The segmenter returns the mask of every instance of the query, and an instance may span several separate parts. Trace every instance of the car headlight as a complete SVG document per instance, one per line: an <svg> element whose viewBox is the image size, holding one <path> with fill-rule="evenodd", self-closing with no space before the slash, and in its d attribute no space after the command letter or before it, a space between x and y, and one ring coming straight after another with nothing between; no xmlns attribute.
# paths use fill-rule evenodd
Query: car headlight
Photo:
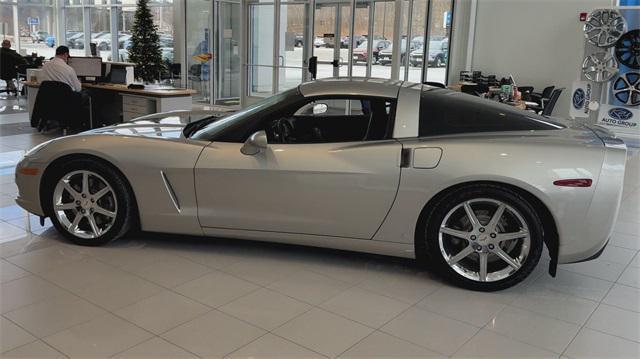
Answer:
<svg viewBox="0 0 640 359"><path fill-rule="evenodd" d="M31 157L35 155L38 152L47 145L53 141L54 140L50 140L39 144L27 151L24 155L24 157Z"/></svg>

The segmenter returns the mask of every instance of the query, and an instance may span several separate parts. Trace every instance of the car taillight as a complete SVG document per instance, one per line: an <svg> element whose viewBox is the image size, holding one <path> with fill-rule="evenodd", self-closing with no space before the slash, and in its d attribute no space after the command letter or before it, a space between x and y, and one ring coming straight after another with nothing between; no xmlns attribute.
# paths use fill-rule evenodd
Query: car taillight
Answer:
<svg viewBox="0 0 640 359"><path fill-rule="evenodd" d="M565 179L563 180L558 180L553 182L553 184L557 186L570 187L589 187L593 184L591 179Z"/></svg>

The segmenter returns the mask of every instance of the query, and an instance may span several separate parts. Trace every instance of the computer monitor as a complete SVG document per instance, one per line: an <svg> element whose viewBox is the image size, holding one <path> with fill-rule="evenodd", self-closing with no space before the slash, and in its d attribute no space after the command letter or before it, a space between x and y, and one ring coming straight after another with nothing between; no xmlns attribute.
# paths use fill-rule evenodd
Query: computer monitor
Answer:
<svg viewBox="0 0 640 359"><path fill-rule="evenodd" d="M77 77L98 77L102 76L102 59L99 57L70 57L68 64L75 70Z"/></svg>
<svg viewBox="0 0 640 359"><path fill-rule="evenodd" d="M126 74L127 76L126 68L122 67L120 67L112 66L110 74L110 81L111 83L122 84L126 84Z"/></svg>

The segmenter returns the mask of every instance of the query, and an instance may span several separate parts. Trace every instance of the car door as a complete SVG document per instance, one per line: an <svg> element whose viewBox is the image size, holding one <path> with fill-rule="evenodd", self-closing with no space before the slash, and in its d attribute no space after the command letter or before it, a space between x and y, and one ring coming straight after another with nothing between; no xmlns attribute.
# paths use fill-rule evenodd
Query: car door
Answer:
<svg viewBox="0 0 640 359"><path fill-rule="evenodd" d="M242 143L213 142L204 149L196 165L195 172L199 219L202 227L293 233L371 239L382 223L393 203L399 185L401 144L385 135L374 137L368 135L372 120L364 128L369 139L350 140L344 135L341 142L325 142L320 134L315 141L299 143L271 143L262 151L251 156L241 153ZM343 108L340 117L346 121L350 119ZM393 107L388 107L388 121L393 117ZM359 122L362 118L362 113L352 116ZM332 122L332 115L328 114L323 118ZM360 136L353 125L354 136ZM321 123L322 115L316 119Z"/></svg>

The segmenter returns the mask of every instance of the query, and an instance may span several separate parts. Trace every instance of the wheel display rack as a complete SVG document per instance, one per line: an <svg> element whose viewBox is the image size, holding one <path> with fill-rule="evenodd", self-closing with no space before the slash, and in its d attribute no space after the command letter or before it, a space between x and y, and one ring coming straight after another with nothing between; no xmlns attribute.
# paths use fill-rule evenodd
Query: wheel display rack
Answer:
<svg viewBox="0 0 640 359"><path fill-rule="evenodd" d="M577 120L603 126L618 135L634 137L640 139L640 23L640 6L620 6L604 9L594 9L589 15L583 27L584 37L584 54L579 73L578 80L574 82L574 87L570 99L571 117Z"/></svg>

